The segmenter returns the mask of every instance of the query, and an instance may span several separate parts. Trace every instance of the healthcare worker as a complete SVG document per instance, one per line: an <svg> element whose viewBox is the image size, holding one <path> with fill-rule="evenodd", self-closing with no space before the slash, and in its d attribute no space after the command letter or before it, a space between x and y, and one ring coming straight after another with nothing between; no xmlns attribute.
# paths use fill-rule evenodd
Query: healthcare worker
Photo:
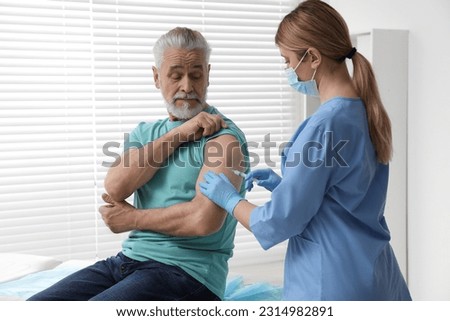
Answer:
<svg viewBox="0 0 450 321"><path fill-rule="evenodd" d="M392 150L390 121L381 101L370 63L352 46L347 25L339 13L326 3L318 0L308 0L301 3L280 22L275 41L286 62L288 83L302 94L320 96L321 107L300 125L282 154L282 178L269 168L252 171L246 177L247 190L251 190L254 181L272 192L270 201L259 207L243 199L223 173L218 175L211 171L205 174L200 186L201 192L232 215L253 233L263 248L268 249L281 242L289 240L285 263L284 300L412 300L390 244L390 233L384 216L389 166ZM350 58L353 63L353 79L349 73L345 61Z"/></svg>

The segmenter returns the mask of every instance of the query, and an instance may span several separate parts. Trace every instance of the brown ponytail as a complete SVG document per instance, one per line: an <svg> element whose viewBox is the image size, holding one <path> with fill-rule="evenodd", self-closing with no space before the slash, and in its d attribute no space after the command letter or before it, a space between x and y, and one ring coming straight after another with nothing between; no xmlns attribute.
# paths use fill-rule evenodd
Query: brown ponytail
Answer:
<svg viewBox="0 0 450 321"><path fill-rule="evenodd" d="M385 164L389 162L392 156L392 137L390 120L381 100L378 88L370 62L362 55L357 53L352 57L353 65L353 83L358 94L365 104L367 113L370 136L376 151L378 161Z"/></svg>
<svg viewBox="0 0 450 321"><path fill-rule="evenodd" d="M289 50L295 51L301 54L306 48L314 47L323 55L330 58L338 63L343 63L343 59L352 51L352 45L348 28L346 23L340 14L328 4L319 0L307 0L300 3L297 8L283 18L279 26L275 38L275 42L278 46L282 46ZM368 120L369 132L379 162L386 164L390 161L392 154L392 137L390 120L382 103L373 71L369 61L357 51L352 57L353 65L353 84L355 89L365 105Z"/></svg>

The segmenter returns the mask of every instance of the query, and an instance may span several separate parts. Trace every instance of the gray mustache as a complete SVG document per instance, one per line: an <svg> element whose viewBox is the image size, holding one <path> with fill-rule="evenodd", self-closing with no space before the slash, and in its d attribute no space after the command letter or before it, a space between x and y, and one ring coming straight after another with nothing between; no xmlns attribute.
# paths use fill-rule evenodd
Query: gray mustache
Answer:
<svg viewBox="0 0 450 321"><path fill-rule="evenodd" d="M201 102L200 98L195 94L188 94L182 93L178 93L174 95L172 99L172 103L176 101L178 99L194 99L200 102Z"/></svg>

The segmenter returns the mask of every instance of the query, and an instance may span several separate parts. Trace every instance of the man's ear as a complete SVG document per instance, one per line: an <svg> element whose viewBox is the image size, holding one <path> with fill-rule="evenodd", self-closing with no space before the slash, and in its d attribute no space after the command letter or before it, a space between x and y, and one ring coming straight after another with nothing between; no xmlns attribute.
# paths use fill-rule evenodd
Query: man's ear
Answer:
<svg viewBox="0 0 450 321"><path fill-rule="evenodd" d="M210 81L209 83L209 78L211 67L210 63L209 65L208 63L207 72L207 85L209 88Z"/></svg>
<svg viewBox="0 0 450 321"><path fill-rule="evenodd" d="M155 86L156 88L160 89L160 83L158 69L154 66L152 66L153 75Z"/></svg>
<svg viewBox="0 0 450 321"><path fill-rule="evenodd" d="M308 53L311 58L311 68L313 69L317 69L321 63L322 57L321 53L316 49L316 48L312 47L308 49Z"/></svg>

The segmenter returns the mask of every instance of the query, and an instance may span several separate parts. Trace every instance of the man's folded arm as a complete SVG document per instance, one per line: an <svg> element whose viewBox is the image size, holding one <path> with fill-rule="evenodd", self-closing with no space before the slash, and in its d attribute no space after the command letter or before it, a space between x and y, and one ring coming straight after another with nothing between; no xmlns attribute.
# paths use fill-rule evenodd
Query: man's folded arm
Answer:
<svg viewBox="0 0 450 321"><path fill-rule="evenodd" d="M132 148L125 152L113 165L109 170L104 182L106 191L113 200L117 202L123 201L126 199L140 187L150 180L159 169L165 161L181 144L185 142L199 139L203 136L210 135L228 126L224 120L218 115L209 114L205 112L201 112L180 126L173 129L164 135L137 149Z"/></svg>
<svg viewBox="0 0 450 321"><path fill-rule="evenodd" d="M171 131L166 134L151 142L139 148L131 148L123 153L115 162L108 171L104 181L105 189L113 200L119 202L124 200L134 193L134 191L143 185L151 179L163 163L175 150L181 144L179 134L175 131Z"/></svg>

